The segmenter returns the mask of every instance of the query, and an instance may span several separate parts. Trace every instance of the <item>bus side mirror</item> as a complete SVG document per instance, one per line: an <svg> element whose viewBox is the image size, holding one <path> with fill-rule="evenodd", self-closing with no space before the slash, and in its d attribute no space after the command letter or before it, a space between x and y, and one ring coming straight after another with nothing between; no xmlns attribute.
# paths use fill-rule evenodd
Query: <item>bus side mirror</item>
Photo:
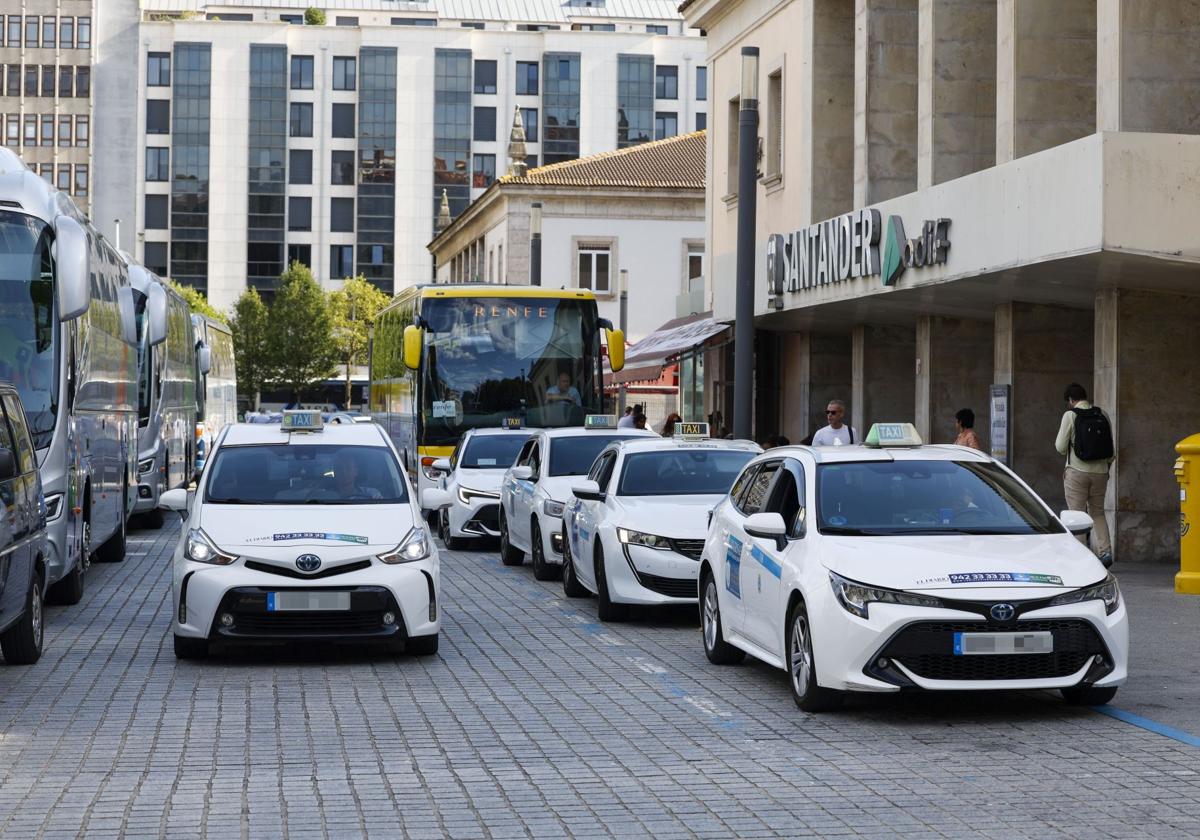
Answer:
<svg viewBox="0 0 1200 840"><path fill-rule="evenodd" d="M135 293L132 287L126 286L118 289L118 309L122 338L125 343L137 347L140 343L140 338L137 327Z"/></svg>
<svg viewBox="0 0 1200 840"><path fill-rule="evenodd" d="M407 325L403 333L403 358L405 366L413 371L419 368L421 352L423 344L423 330L415 325Z"/></svg>
<svg viewBox="0 0 1200 840"><path fill-rule="evenodd" d="M148 330L147 338L149 346L156 346L167 339L167 293L161 285L155 283L149 287L147 298L146 311Z"/></svg>
<svg viewBox="0 0 1200 840"><path fill-rule="evenodd" d="M88 310L91 298L89 245L86 232L82 225L69 216L59 216L55 222L55 260L57 271L56 289L59 321L66 322L78 318Z"/></svg>
<svg viewBox="0 0 1200 840"><path fill-rule="evenodd" d="M618 329L609 329L607 332L607 342L608 356L610 369L614 372L622 370L625 362L625 338L622 330Z"/></svg>
<svg viewBox="0 0 1200 840"><path fill-rule="evenodd" d="M197 349L197 364L201 375L207 375L211 369L211 350L206 344L200 344Z"/></svg>

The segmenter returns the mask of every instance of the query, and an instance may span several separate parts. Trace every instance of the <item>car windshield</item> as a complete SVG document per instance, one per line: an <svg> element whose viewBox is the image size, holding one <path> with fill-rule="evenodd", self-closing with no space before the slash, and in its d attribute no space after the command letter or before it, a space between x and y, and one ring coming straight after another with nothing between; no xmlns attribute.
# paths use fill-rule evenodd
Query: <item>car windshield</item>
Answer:
<svg viewBox="0 0 1200 840"><path fill-rule="evenodd" d="M207 486L205 502L217 504L322 504L331 505L394 504L408 502L408 497L399 465L389 449L383 447L361 446L263 444L259 445L227 446L219 448Z"/></svg>
<svg viewBox="0 0 1200 840"><path fill-rule="evenodd" d="M741 470L755 453L749 451L727 450L677 449L673 450L630 454L625 459L617 493L622 496L725 495Z"/></svg>
<svg viewBox="0 0 1200 840"><path fill-rule="evenodd" d="M635 437L630 435L611 435L591 433L575 436L554 438L551 443L549 467L549 476L587 475L596 457L608 444L614 441Z"/></svg>
<svg viewBox="0 0 1200 840"><path fill-rule="evenodd" d="M458 462L457 466L469 469L483 469L506 468L512 465L523 444L528 438L524 435L477 435L470 439L464 452Z"/></svg>
<svg viewBox="0 0 1200 840"><path fill-rule="evenodd" d="M978 462L900 460L893 462L863 462L819 464L817 476L818 527L823 534L858 536L973 534L1037 534L1060 533L1064 530L1041 502L997 464Z"/></svg>

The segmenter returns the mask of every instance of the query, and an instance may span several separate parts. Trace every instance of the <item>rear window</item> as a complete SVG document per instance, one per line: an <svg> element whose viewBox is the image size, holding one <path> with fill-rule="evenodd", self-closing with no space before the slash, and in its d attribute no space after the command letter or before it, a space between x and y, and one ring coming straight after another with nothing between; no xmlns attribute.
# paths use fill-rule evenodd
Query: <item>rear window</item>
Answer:
<svg viewBox="0 0 1200 840"><path fill-rule="evenodd" d="M478 435L471 438L457 466L470 469L506 468L512 465L525 442L529 438L519 435Z"/></svg>
<svg viewBox="0 0 1200 840"><path fill-rule="evenodd" d="M606 435L590 433L584 435L554 438L551 443L549 476L587 475L595 459L606 446L614 441L637 437L632 435Z"/></svg>
<svg viewBox="0 0 1200 840"><path fill-rule="evenodd" d="M756 454L748 451L719 451L696 449L677 449L679 450L630 454L625 459L617 495L628 496L681 495L725 495L741 470Z"/></svg>
<svg viewBox="0 0 1200 840"><path fill-rule="evenodd" d="M408 496L398 463L390 450L384 447L324 445L274 445L225 446L218 449L206 490L205 501L216 504L325 504L332 505L393 504L407 502Z"/></svg>

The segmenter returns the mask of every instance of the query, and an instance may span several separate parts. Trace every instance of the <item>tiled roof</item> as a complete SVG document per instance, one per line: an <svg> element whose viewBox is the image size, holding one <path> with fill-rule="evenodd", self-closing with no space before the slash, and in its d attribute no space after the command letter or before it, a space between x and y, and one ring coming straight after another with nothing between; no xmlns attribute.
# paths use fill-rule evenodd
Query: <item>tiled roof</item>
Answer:
<svg viewBox="0 0 1200 840"><path fill-rule="evenodd" d="M529 170L524 176L505 176L500 179L501 184L522 184L546 186L565 186L687 189L704 191L706 178L706 131L696 132Z"/></svg>

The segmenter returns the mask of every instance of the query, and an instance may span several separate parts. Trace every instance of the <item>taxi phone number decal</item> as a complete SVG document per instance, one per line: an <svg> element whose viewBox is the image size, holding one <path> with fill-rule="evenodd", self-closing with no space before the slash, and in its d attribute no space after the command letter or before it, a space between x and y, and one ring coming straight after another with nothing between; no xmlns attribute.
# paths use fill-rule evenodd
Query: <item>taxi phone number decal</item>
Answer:
<svg viewBox="0 0 1200 840"><path fill-rule="evenodd" d="M307 539L314 539L352 543L362 545L368 544L369 540L365 536L318 532L292 532L274 534L270 539L274 541L285 541ZM248 539L248 542L266 542L266 537Z"/></svg>
<svg viewBox="0 0 1200 840"><path fill-rule="evenodd" d="M1061 577L1055 575L1028 573L994 572L984 573L961 573L948 575L951 584L1002 582L1035 583L1061 586L1063 583Z"/></svg>

